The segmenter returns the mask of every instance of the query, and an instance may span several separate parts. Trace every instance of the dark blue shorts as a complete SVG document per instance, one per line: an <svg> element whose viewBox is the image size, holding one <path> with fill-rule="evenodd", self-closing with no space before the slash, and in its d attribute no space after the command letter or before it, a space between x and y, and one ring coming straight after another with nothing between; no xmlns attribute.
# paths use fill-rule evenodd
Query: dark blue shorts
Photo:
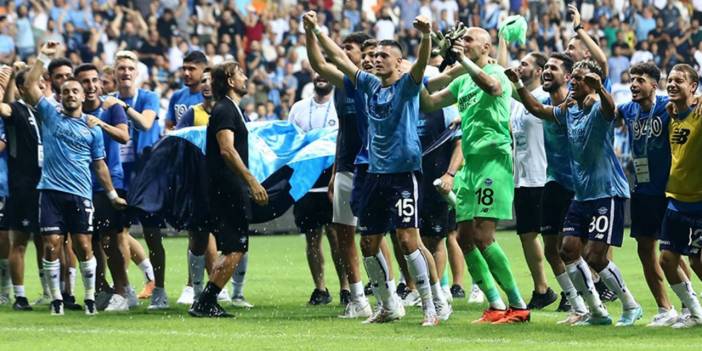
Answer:
<svg viewBox="0 0 702 351"><path fill-rule="evenodd" d="M369 235L382 234L397 228L418 228L421 199L421 174L417 172L405 172L407 173L384 174L376 174L368 173L362 189L360 202L361 210L359 218L362 235Z"/></svg>
<svg viewBox="0 0 702 351"><path fill-rule="evenodd" d="M25 188L23 189L12 189L11 194L5 204L7 209L6 213L9 229L19 231L25 233L30 233L39 234L39 191L34 188Z"/></svg>
<svg viewBox="0 0 702 351"><path fill-rule="evenodd" d="M449 210L451 209L445 200L433 188L431 192L425 187L422 194L423 196L420 211L420 223L419 228L421 237L430 237L443 238L447 236L448 232L456 229L455 212ZM427 196L424 195L431 194Z"/></svg>
<svg viewBox="0 0 702 351"><path fill-rule="evenodd" d="M94 208L91 200L75 195L57 191L49 190L40 190L39 199L39 217L40 231L42 235L69 234L92 234L93 230L93 222Z"/></svg>
<svg viewBox="0 0 702 351"><path fill-rule="evenodd" d="M589 241L599 241L613 246L620 247L623 241L624 219L624 204L627 199L616 197L612 197L586 201L572 201L565 218L563 230L564 235L577 237L586 239Z"/></svg>
<svg viewBox="0 0 702 351"><path fill-rule="evenodd" d="M541 230L542 235L558 235L562 232L564 220L573 199L574 193L564 187L559 183L555 181L549 181L544 187L541 200L540 215ZM519 218L519 212L516 217Z"/></svg>
<svg viewBox="0 0 702 351"><path fill-rule="evenodd" d="M353 177L350 204L352 212L355 217L360 217L361 211L361 204L363 188L367 175L368 164L363 164L355 166Z"/></svg>
<svg viewBox="0 0 702 351"><path fill-rule="evenodd" d="M114 208L105 191L93 192L93 201L95 209L94 224L94 235L107 235L123 231L124 227L129 225L129 222L127 214L125 210L118 210ZM126 198L126 192L123 190L117 190L118 195L123 198Z"/></svg>
<svg viewBox="0 0 702 351"><path fill-rule="evenodd" d="M6 197L0 197L0 231L7 231L9 228L9 223L7 214L8 202L7 203L8 198Z"/></svg>
<svg viewBox="0 0 702 351"><path fill-rule="evenodd" d="M660 235L664 216L666 212L668 201L664 195L657 196L644 194L632 193L631 198L631 237L635 238L640 237L645 237L654 239L658 239Z"/></svg>
<svg viewBox="0 0 702 351"><path fill-rule="evenodd" d="M688 256L696 256L700 254L700 247L702 247L702 214L689 214L667 209L664 216L660 238L660 250L665 250Z"/></svg>

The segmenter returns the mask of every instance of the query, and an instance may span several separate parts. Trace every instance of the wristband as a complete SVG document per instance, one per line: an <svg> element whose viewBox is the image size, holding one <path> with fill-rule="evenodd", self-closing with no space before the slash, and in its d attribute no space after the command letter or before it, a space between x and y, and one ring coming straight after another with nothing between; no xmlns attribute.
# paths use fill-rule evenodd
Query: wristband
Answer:
<svg viewBox="0 0 702 351"><path fill-rule="evenodd" d="M477 75L481 72L481 68L471 60L464 57L463 57L461 61L462 66L466 69L471 76Z"/></svg>
<svg viewBox="0 0 702 351"><path fill-rule="evenodd" d="M130 105L125 103L124 107L124 111L126 114L131 107Z"/></svg>
<svg viewBox="0 0 702 351"><path fill-rule="evenodd" d="M318 27L320 26L315 26L312 31L315 35L316 36L320 36L321 34L322 33L320 28Z"/></svg>
<svg viewBox="0 0 702 351"><path fill-rule="evenodd" d="M51 61L51 58L46 55L42 53L39 53L38 57L37 55L37 60L41 62L46 70L48 67Z"/></svg>
<svg viewBox="0 0 702 351"><path fill-rule="evenodd" d="M574 32L578 33L577 32L581 29L584 29L583 25L582 24L582 23L574 27Z"/></svg>
<svg viewBox="0 0 702 351"><path fill-rule="evenodd" d="M446 174L452 177L452 178L455 177L456 173L454 172L447 171Z"/></svg>
<svg viewBox="0 0 702 351"><path fill-rule="evenodd" d="M524 85L522 80L520 78L515 84L515 85L517 88L518 89L524 88Z"/></svg>
<svg viewBox="0 0 702 351"><path fill-rule="evenodd" d="M112 201L113 201L119 197L117 191L113 189L106 194L109 200Z"/></svg>

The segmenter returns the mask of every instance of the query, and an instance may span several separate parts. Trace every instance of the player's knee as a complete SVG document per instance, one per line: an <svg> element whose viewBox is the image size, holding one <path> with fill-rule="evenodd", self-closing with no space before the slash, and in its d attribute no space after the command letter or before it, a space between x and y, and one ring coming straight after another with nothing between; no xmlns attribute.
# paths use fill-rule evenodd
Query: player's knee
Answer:
<svg viewBox="0 0 702 351"><path fill-rule="evenodd" d="M368 257L373 256L377 253L378 249L378 245L375 244L374 240L372 240L372 238L366 236L361 238L360 243L361 250L364 257Z"/></svg>
<svg viewBox="0 0 702 351"><path fill-rule="evenodd" d="M569 263L574 261L577 260L580 255L578 250L579 249L571 245L566 244L562 245L559 251L559 255L562 261Z"/></svg>
<svg viewBox="0 0 702 351"><path fill-rule="evenodd" d="M661 252L659 259L659 263L662 269L666 271L676 271L678 268L679 262L679 257L677 257L671 252L665 250Z"/></svg>
<svg viewBox="0 0 702 351"><path fill-rule="evenodd" d="M587 251L585 254L585 259L589 266L593 268L594 270L598 272L606 268L609 262L605 253L593 251Z"/></svg>

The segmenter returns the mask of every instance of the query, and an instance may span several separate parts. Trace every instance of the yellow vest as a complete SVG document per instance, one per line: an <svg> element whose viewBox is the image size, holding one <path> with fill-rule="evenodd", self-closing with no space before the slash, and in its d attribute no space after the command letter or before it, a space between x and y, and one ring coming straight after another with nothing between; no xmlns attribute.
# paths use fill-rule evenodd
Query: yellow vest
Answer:
<svg viewBox="0 0 702 351"><path fill-rule="evenodd" d="M702 115L698 114L693 111L686 118L682 119L671 118L669 128L669 140L671 149L672 159L669 178L667 185L666 192L667 196L679 201L689 203L702 202L702 166L699 164L702 159Z"/></svg>
<svg viewBox="0 0 702 351"><path fill-rule="evenodd" d="M202 103L192 106L193 110L193 126L207 126L210 115L205 109L203 103Z"/></svg>

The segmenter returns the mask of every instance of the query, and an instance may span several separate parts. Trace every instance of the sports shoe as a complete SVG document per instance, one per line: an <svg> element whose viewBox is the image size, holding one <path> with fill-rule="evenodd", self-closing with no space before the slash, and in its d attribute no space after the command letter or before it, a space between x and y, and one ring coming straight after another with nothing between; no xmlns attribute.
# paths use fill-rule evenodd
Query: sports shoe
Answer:
<svg viewBox="0 0 702 351"><path fill-rule="evenodd" d="M654 316L649 324L646 325L649 327L663 327L672 326L678 319L678 315L677 311L673 308L665 311L660 312Z"/></svg>
<svg viewBox="0 0 702 351"><path fill-rule="evenodd" d="M465 293L464 288L457 284L455 284L451 286L450 290L451 296L455 299L460 299L465 298Z"/></svg>
<svg viewBox="0 0 702 351"><path fill-rule="evenodd" d="M368 297L368 296L372 296L373 294L372 286L371 282L368 282L364 287L364 295Z"/></svg>
<svg viewBox="0 0 702 351"><path fill-rule="evenodd" d="M154 281L149 281L143 286L142 291L137 294L138 299L149 299L152 295L155 285Z"/></svg>
<svg viewBox="0 0 702 351"><path fill-rule="evenodd" d="M478 286L478 285L474 284L472 286L470 295L468 299L468 303L471 304L480 304L484 303L485 299L484 293L482 292Z"/></svg>
<svg viewBox="0 0 702 351"><path fill-rule="evenodd" d="M217 297L218 302L227 302L232 300L232 299L229 294L227 289L225 288L223 288L220 292Z"/></svg>
<svg viewBox="0 0 702 351"><path fill-rule="evenodd" d="M436 315L440 321L447 321L452 313L452 308L451 304L447 303L445 304L434 301L435 306L436 310Z"/></svg>
<svg viewBox="0 0 702 351"><path fill-rule="evenodd" d="M427 327L431 327L436 326L438 325L440 320L439 316L435 313L426 313L425 311L423 320L420 326Z"/></svg>
<svg viewBox="0 0 702 351"><path fill-rule="evenodd" d="M150 310L158 310L165 309L169 308L168 299L165 291L162 287L161 289L155 288L152 295L151 302L147 309Z"/></svg>
<svg viewBox="0 0 702 351"><path fill-rule="evenodd" d="M42 296L32 303L32 305L47 305L51 304L52 301L51 296L47 295L42 295Z"/></svg>
<svg viewBox="0 0 702 351"><path fill-rule="evenodd" d="M328 290L328 289L325 288L325 290L314 289L313 292L310 297L308 304L311 305L325 305L331 303L332 299L332 298Z"/></svg>
<svg viewBox="0 0 702 351"><path fill-rule="evenodd" d="M678 317L682 318L686 318L690 316L691 314L689 308L685 307L684 306L681 310L680 316Z"/></svg>
<svg viewBox="0 0 702 351"><path fill-rule="evenodd" d="M232 298L231 302L232 306L239 308L250 309L254 307L254 305L248 302L243 295L241 296L236 296Z"/></svg>
<svg viewBox="0 0 702 351"><path fill-rule="evenodd" d="M676 329L680 329L689 328L697 326L702 325L702 318L694 316L695 315L686 315L688 316L678 318L678 320L672 326L672 328Z"/></svg>
<svg viewBox="0 0 702 351"><path fill-rule="evenodd" d="M9 294L0 294L0 305L3 305L8 304L11 302Z"/></svg>
<svg viewBox="0 0 702 351"><path fill-rule="evenodd" d="M405 314L405 310L403 305L398 303L397 305L398 307L392 310L385 308L385 306L379 308L377 312L368 319L362 323L364 324L373 323L385 323L390 322L401 319Z"/></svg>
<svg viewBox="0 0 702 351"><path fill-rule="evenodd" d="M598 316L590 315L585 319L571 325L578 326L597 326L610 325L612 324L612 320L610 316L609 315L605 316Z"/></svg>
<svg viewBox="0 0 702 351"><path fill-rule="evenodd" d="M405 296L412 290L408 288L405 282L400 282L397 284L396 291L397 295L404 299L404 295Z"/></svg>
<svg viewBox="0 0 702 351"><path fill-rule="evenodd" d="M533 290L531 299L527 305L527 309L531 310L533 309L540 310L548 306L558 300L558 296L549 286L545 293L539 293Z"/></svg>
<svg viewBox="0 0 702 351"><path fill-rule="evenodd" d="M188 311L189 314L194 317L222 318L234 318L234 315L229 313L225 310L216 302L208 303L201 300L197 300L191 307Z"/></svg>
<svg viewBox="0 0 702 351"><path fill-rule="evenodd" d="M618 299L615 293L608 288L607 287L602 281L598 281L598 282L594 284L602 302L612 302Z"/></svg>
<svg viewBox="0 0 702 351"><path fill-rule="evenodd" d="M53 300L50 305L51 316L55 316L64 315L64 305L62 300Z"/></svg>
<svg viewBox="0 0 702 351"><path fill-rule="evenodd" d="M637 320L641 319L643 315L643 311L640 305L632 309L624 310L619 320L616 324L616 326L632 326Z"/></svg>
<svg viewBox="0 0 702 351"><path fill-rule="evenodd" d="M343 315L338 315L338 318L345 319L364 318L368 318L372 316L372 310L370 305L367 299L363 299L360 301L352 301L346 305Z"/></svg>
<svg viewBox="0 0 702 351"><path fill-rule="evenodd" d="M195 299L194 296L194 291L193 287L189 286L185 286L183 289L181 294L177 301L177 304L187 305L191 305L193 304Z"/></svg>
<svg viewBox="0 0 702 351"><path fill-rule="evenodd" d="M442 286L442 290L446 299L450 305L451 304L453 303L453 296L450 291L450 287L448 286Z"/></svg>
<svg viewBox="0 0 702 351"><path fill-rule="evenodd" d="M106 312L124 312L129 310L128 299L118 294L112 294L109 300L108 304L104 310Z"/></svg>
<svg viewBox="0 0 702 351"><path fill-rule="evenodd" d="M85 314L90 316L97 315L98 312L97 311L95 303L95 300L86 299L85 301L84 299L85 313Z"/></svg>
<svg viewBox="0 0 702 351"><path fill-rule="evenodd" d="M517 309L511 308L507 310L507 311L504 317L492 323L493 324L512 324L530 322L530 309Z"/></svg>
<svg viewBox="0 0 702 351"><path fill-rule="evenodd" d="M500 320L506 316L508 310L500 310L489 308L484 311L482 317L477 320L475 320L471 323L477 324L488 323L492 323Z"/></svg>
<svg viewBox="0 0 702 351"><path fill-rule="evenodd" d="M350 290L342 289L340 292L340 305L343 306L347 306L350 302L351 304L351 295Z"/></svg>
<svg viewBox="0 0 702 351"><path fill-rule="evenodd" d="M569 325L573 325L579 322L586 320L590 316L587 314L581 314L574 312L570 312L567 318L563 320L557 322L557 324L562 325L560 324Z"/></svg>
<svg viewBox="0 0 702 351"><path fill-rule="evenodd" d="M404 296L404 298L400 295L402 299L401 303L406 307L411 306L418 306L418 307L422 305L421 298L421 297L417 290L411 290L409 293Z"/></svg>
<svg viewBox="0 0 702 351"><path fill-rule="evenodd" d="M83 310L83 307L75 302L75 296L66 294L62 294L63 298L63 304L65 308L65 309L77 311Z"/></svg>
<svg viewBox="0 0 702 351"><path fill-rule="evenodd" d="M561 292L561 300L556 311L557 312L571 312L572 308L564 292Z"/></svg>
<svg viewBox="0 0 702 351"><path fill-rule="evenodd" d="M127 286L126 289L126 297L128 305L129 308L133 308L137 306L139 304L137 296L135 291L131 286Z"/></svg>
<svg viewBox="0 0 702 351"><path fill-rule="evenodd" d="M26 297L16 297L13 306L12 305L13 310L20 311L31 311L33 310L28 301Z"/></svg>

